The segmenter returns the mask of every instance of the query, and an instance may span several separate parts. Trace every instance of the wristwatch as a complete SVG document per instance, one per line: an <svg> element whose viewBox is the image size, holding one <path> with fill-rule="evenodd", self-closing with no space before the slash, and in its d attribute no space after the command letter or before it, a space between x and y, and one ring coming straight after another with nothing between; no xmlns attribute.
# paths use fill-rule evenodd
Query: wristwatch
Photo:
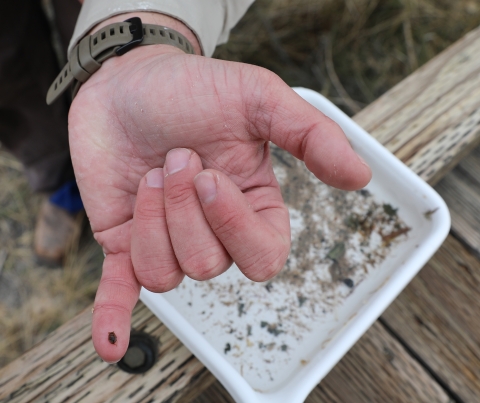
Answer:
<svg viewBox="0 0 480 403"><path fill-rule="evenodd" d="M173 45L188 54L194 54L193 46L183 35L176 31L167 27L150 24L143 24L139 17L134 17L122 22L108 25L95 33L84 38L76 45L72 51L71 57L49 88L46 99L48 105L52 104L72 83L72 99L74 98L82 83L86 82L91 75L100 68L104 61L114 56L120 56L137 46L160 44Z"/></svg>

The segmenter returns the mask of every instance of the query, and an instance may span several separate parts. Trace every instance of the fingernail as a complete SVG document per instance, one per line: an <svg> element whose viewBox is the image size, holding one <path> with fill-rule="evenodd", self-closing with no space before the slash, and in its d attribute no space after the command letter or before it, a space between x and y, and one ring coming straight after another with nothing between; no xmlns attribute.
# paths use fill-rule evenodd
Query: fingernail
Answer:
<svg viewBox="0 0 480 403"><path fill-rule="evenodd" d="M361 163L368 166L368 165L364 159L358 154L357 155L357 156Z"/></svg>
<svg viewBox="0 0 480 403"><path fill-rule="evenodd" d="M156 168L149 171L146 175L146 185L151 188L163 188L164 186L164 176L163 169L161 168Z"/></svg>
<svg viewBox="0 0 480 403"><path fill-rule="evenodd" d="M197 192L199 198L200 198L201 202L206 204L212 202L216 198L217 192L217 185L213 174L209 172L201 172L194 178L194 182Z"/></svg>
<svg viewBox="0 0 480 403"><path fill-rule="evenodd" d="M367 163L358 153L357 156L361 163L366 166L369 170L371 170L370 166Z"/></svg>
<svg viewBox="0 0 480 403"><path fill-rule="evenodd" d="M116 364L118 361L114 361L110 362L105 360L103 360L104 362L110 365Z"/></svg>
<svg viewBox="0 0 480 403"><path fill-rule="evenodd" d="M166 158L166 165L165 163L166 172L164 172L165 176L178 172L185 168L187 165L191 156L191 152L187 149L183 148L177 148L179 149L174 149L168 152Z"/></svg>

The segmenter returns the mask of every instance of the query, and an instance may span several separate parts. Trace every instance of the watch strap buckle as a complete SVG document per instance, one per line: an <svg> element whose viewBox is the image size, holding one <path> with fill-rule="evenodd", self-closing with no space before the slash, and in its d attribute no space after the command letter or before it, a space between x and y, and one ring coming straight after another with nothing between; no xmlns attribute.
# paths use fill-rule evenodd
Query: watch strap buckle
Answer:
<svg viewBox="0 0 480 403"><path fill-rule="evenodd" d="M130 32L133 36L132 40L126 44L118 47L115 51L116 55L120 56L124 54L140 44L142 42L144 37L142 20L138 17L133 17L124 21L124 22L128 22L131 24L129 27Z"/></svg>

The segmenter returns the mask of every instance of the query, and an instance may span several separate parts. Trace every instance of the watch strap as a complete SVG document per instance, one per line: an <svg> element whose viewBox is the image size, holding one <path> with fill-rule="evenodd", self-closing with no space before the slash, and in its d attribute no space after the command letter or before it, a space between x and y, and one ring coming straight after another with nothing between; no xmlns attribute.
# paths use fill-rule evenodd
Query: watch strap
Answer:
<svg viewBox="0 0 480 403"><path fill-rule="evenodd" d="M188 54L194 54L193 46L183 35L176 31L167 27L150 24L143 24L140 18L135 17L122 22L111 24L84 38L74 47L70 59L58 75L48 90L46 101L49 106L73 83L72 100L82 83L86 82L91 75L99 69L104 61L113 56L120 56L137 46L160 44L165 44L177 47Z"/></svg>

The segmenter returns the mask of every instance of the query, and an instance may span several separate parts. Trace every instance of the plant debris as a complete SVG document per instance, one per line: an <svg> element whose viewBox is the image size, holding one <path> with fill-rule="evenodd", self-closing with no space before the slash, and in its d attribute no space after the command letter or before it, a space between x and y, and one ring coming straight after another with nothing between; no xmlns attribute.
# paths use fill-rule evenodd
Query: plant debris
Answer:
<svg viewBox="0 0 480 403"><path fill-rule="evenodd" d="M397 214L398 209L393 208L390 204L383 204L383 208L385 213L389 216L391 217L395 217Z"/></svg>
<svg viewBox="0 0 480 403"><path fill-rule="evenodd" d="M345 253L345 245L343 242L339 242L334 245L332 249L328 252L327 257L328 258L337 261L343 257Z"/></svg>
<svg viewBox="0 0 480 403"><path fill-rule="evenodd" d="M395 239L401 235L407 234L407 233L412 229L408 227L404 227L397 230L390 233L391 234L385 235L381 234L383 241L386 245L388 245Z"/></svg>
<svg viewBox="0 0 480 403"><path fill-rule="evenodd" d="M224 350L224 354L227 354L230 350L231 352L231 347L230 343L226 343Z"/></svg>
<svg viewBox="0 0 480 403"><path fill-rule="evenodd" d="M424 216L427 220L431 220L431 216L437 211L438 211L439 208L437 206L437 208L430 210L427 211L423 214Z"/></svg>

